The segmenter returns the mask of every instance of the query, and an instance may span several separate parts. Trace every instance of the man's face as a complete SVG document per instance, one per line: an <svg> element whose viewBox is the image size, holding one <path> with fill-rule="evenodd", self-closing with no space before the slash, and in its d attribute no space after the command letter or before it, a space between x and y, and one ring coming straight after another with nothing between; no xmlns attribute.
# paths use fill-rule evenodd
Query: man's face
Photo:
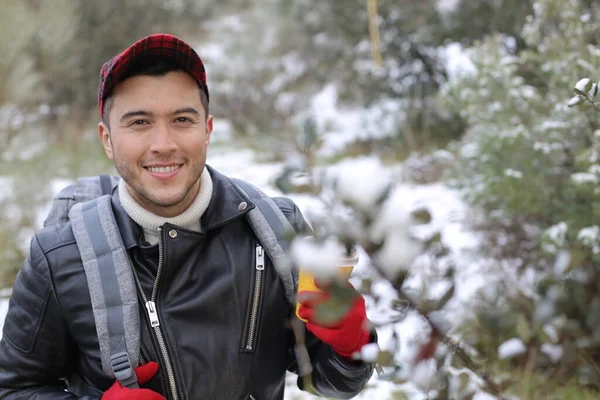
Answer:
<svg viewBox="0 0 600 400"><path fill-rule="evenodd" d="M200 97L200 90L194 79L184 72L176 71L159 77L145 76L135 76L119 84L113 91L113 102L109 117L110 129L103 123L99 123L99 131L107 156L113 161L118 172L127 184L130 192L139 204L148 210L158 215L168 217L179 215L191 205L198 193L200 184L199 179L204 168L213 125L212 116L206 118Z"/></svg>

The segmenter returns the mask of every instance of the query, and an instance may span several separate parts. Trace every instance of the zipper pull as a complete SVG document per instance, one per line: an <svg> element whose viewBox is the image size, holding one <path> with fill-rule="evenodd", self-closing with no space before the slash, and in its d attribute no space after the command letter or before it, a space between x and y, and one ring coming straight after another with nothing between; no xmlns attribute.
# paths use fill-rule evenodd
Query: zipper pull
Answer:
<svg viewBox="0 0 600 400"><path fill-rule="evenodd" d="M259 244L256 248L256 269L259 270L264 270L265 265L265 261L264 250Z"/></svg>
<svg viewBox="0 0 600 400"><path fill-rule="evenodd" d="M156 308L155 303L156 302L151 301L147 301L146 304L146 308L147 308L150 320L150 323L152 327L156 327L160 325Z"/></svg>

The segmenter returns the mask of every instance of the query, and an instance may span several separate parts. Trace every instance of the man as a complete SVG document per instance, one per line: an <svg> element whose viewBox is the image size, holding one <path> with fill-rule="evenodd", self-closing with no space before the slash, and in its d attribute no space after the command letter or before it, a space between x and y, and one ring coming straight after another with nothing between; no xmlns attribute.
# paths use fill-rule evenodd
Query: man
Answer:
<svg viewBox="0 0 600 400"><path fill-rule="evenodd" d="M188 44L173 36L161 34L143 38L102 66L98 97L101 119L98 130L106 153L122 178L112 195L111 206L138 285L140 358L135 388L122 385L103 370L99 342L82 257L76 244L71 221L42 229L32 240L30 254L16 280L0 346L0 397L4 399L201 399L283 399L285 371L299 372L294 350L294 336L287 322L294 314L286 302L279 277L266 259L259 302L253 302L254 263L258 263L257 248L260 244L244 216L252 202L224 176L204 163L214 123L208 109L209 95L203 62ZM362 389L372 373L372 366L351 357L374 337L368 332L364 301L359 295L344 319L333 326L324 326L314 319L314 305L307 301L298 313L309 322L302 326L313 371L311 376L313 389L322 396L350 399ZM289 199L274 199L297 231L307 233L308 227L297 207ZM297 381L301 389L305 389L302 378Z"/></svg>

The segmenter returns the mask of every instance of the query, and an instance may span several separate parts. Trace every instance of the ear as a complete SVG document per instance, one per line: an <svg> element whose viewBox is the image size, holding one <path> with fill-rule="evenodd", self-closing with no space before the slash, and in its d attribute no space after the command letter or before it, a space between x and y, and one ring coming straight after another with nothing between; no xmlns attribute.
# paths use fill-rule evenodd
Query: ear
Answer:
<svg viewBox="0 0 600 400"><path fill-rule="evenodd" d="M208 147L210 143L211 134L213 130L213 116L211 115L209 115L206 122L206 133L205 146Z"/></svg>
<svg viewBox="0 0 600 400"><path fill-rule="evenodd" d="M114 160L114 155L113 151L112 144L110 137L110 133L109 128L103 123L105 122L100 122L98 126L98 132L103 144L104 149L107 156L110 160Z"/></svg>

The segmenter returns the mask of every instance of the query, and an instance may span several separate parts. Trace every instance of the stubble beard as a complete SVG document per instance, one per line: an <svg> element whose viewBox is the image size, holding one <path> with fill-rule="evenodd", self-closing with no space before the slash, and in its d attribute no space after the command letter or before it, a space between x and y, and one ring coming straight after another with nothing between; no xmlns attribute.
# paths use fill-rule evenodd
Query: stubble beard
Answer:
<svg viewBox="0 0 600 400"><path fill-rule="evenodd" d="M124 162L119 158L115 156L115 168L121 177L129 187L132 195L142 206L147 205L153 208L167 208L177 206L185 200L196 184L199 184L200 178L205 166L205 156L199 164L185 164L192 167L192 171L191 177L186 183L180 193L169 199L162 199L158 196L154 195L142 182L140 178L136 178L136 172L130 167L128 163Z"/></svg>

